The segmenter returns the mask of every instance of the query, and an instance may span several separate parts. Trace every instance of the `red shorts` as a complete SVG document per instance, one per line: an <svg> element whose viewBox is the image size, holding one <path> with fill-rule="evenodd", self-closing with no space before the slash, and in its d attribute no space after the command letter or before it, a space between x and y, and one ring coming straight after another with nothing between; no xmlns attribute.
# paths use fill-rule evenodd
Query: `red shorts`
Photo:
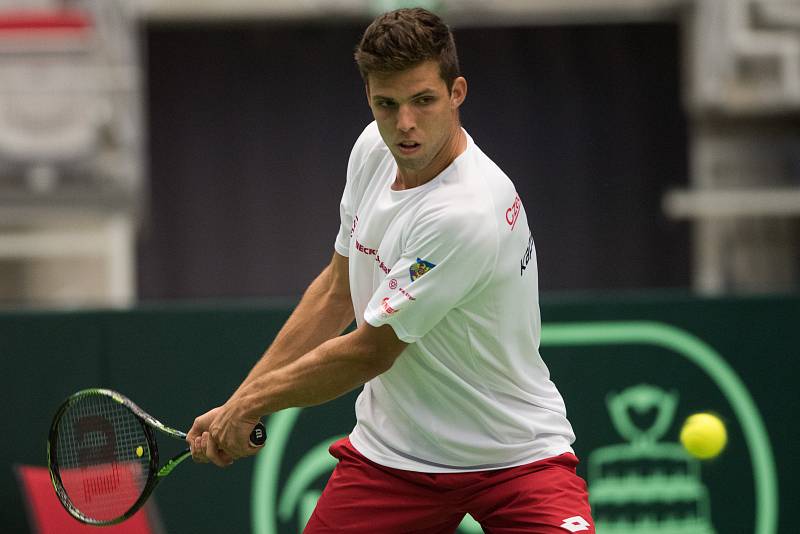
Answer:
<svg viewBox="0 0 800 534"><path fill-rule="evenodd" d="M413 533L418 534L453 534L467 512L479 522L486 534L563 534L570 532L595 534L585 481L576 474L577 457L570 453L525 465L505 469L460 473L423 473L384 467L369 460L355 450L347 437L330 446L330 452L339 462L327 484L305 529L304 534L350 533L389 534Z"/></svg>

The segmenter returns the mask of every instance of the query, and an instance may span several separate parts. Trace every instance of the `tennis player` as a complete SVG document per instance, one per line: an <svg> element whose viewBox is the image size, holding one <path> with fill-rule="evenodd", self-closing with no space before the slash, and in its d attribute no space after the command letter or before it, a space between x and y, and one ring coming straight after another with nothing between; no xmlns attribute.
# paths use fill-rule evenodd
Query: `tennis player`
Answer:
<svg viewBox="0 0 800 534"><path fill-rule="evenodd" d="M364 385L356 404L357 424L348 437L331 445L330 451L338 463L304 532L309 533L453 533L467 512L490 534L594 532L585 482L575 473L578 461L570 445L575 438L561 396L539 354L540 326L536 256L526 212L512 182L460 125L459 110L467 94L467 81L460 75L453 35L440 18L424 9L400 9L377 17L366 30L355 54L375 121L366 127L351 152L340 210L341 220L332 261L313 282L267 352L225 404L197 418L187 437L194 460L223 466L257 451L247 444L251 428L259 418L287 407L317 405ZM355 316L358 329L339 336Z"/></svg>

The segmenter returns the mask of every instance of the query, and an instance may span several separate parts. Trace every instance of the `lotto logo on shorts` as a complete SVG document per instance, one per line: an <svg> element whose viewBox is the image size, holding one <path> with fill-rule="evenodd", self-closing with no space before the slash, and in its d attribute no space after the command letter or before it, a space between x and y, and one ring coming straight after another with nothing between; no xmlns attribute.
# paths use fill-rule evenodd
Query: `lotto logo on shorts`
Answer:
<svg viewBox="0 0 800 534"><path fill-rule="evenodd" d="M563 520L560 527L571 532L576 532L585 531L590 529L590 523L580 516L574 516Z"/></svg>

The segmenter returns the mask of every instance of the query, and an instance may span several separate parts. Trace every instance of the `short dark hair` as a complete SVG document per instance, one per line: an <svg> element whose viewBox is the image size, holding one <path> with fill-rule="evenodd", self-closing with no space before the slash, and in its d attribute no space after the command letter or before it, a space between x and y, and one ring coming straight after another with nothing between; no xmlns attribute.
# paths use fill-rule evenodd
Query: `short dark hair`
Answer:
<svg viewBox="0 0 800 534"><path fill-rule="evenodd" d="M423 8L405 8L389 12L379 16L368 26L355 52L355 59L363 79L367 83L369 74L394 73L408 69L428 60L438 61L441 76L450 91L455 79L460 75L460 71L456 48L452 32L439 16Z"/></svg>

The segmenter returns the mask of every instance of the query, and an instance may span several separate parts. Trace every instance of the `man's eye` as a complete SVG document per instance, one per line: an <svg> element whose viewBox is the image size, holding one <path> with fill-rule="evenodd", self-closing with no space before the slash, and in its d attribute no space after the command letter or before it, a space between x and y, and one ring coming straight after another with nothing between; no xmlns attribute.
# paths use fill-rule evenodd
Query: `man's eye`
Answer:
<svg viewBox="0 0 800 534"><path fill-rule="evenodd" d="M434 101L433 97L421 97L417 99L417 103L423 105L427 105Z"/></svg>
<svg viewBox="0 0 800 534"><path fill-rule="evenodd" d="M393 107L393 102L387 101L379 101L378 104L378 106L384 108L388 108Z"/></svg>

